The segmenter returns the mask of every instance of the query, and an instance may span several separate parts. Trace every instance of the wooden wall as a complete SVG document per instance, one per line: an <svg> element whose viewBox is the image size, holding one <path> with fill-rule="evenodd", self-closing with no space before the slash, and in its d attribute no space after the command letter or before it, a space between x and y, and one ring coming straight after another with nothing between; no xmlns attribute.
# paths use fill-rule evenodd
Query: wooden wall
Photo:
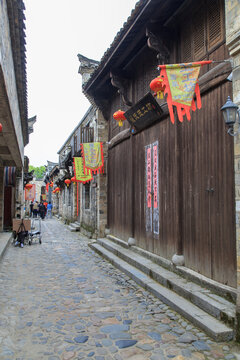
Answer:
<svg viewBox="0 0 240 360"><path fill-rule="evenodd" d="M109 149L108 194L108 221L111 233L126 241L131 237L135 237L138 246L169 259L177 252L182 251L186 266L217 281L235 287L236 281L235 216L233 151L233 138L227 134L220 109L225 102L228 95L232 94L231 83L221 80L215 87L202 94L202 109L193 113L191 121L171 123L169 117L163 120ZM192 60L212 59L221 60L229 58L223 37L223 10L221 1L220 12L222 17L215 19L213 15L202 12L203 28L199 25L203 34L203 41L195 36L200 29L196 26L189 43L195 43L188 55L184 53L185 45L182 41L184 25L179 23L179 41L175 41L174 61L178 62L191 55ZM146 147L157 142L158 146L158 197L159 229L158 234L145 225L149 210L146 198ZM140 56L132 65L132 82L128 92L134 103L146 94L150 81L160 73L156 69L157 62L155 53L146 47ZM110 140L121 130L112 118L112 113L120 108L125 111L127 109L116 92L111 102L111 113L109 135ZM216 23L212 28L207 22L214 18L222 27L219 36ZM205 66L201 73L204 73L216 65ZM123 128L129 127L127 121Z"/></svg>

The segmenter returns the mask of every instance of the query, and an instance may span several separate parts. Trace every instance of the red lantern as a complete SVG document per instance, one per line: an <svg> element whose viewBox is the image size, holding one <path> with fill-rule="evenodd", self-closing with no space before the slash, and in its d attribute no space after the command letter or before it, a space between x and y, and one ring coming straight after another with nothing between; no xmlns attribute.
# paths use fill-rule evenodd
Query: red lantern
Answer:
<svg viewBox="0 0 240 360"><path fill-rule="evenodd" d="M77 180L76 181L76 176L75 176L71 178L71 182L73 182L75 184Z"/></svg>
<svg viewBox="0 0 240 360"><path fill-rule="evenodd" d="M0 122L0 134L2 131L2 124Z"/></svg>
<svg viewBox="0 0 240 360"><path fill-rule="evenodd" d="M158 95L157 96L157 98L159 98L163 99L163 95L164 89L165 87L162 85L163 81L159 75L158 77L152 80L150 84L150 87L153 92L154 90L154 96Z"/></svg>
<svg viewBox="0 0 240 360"><path fill-rule="evenodd" d="M65 181L64 181L67 186L68 188L71 182L71 180L69 179L65 179Z"/></svg>
<svg viewBox="0 0 240 360"><path fill-rule="evenodd" d="M33 186L33 185L29 183L25 185L25 189L28 190L30 190Z"/></svg>
<svg viewBox="0 0 240 360"><path fill-rule="evenodd" d="M51 192L54 193L56 192L56 189L55 189Z"/></svg>
<svg viewBox="0 0 240 360"><path fill-rule="evenodd" d="M53 183L51 180L50 187L52 188L54 184Z"/></svg>
<svg viewBox="0 0 240 360"><path fill-rule="evenodd" d="M61 188L57 187L55 188L55 192L59 193L60 189Z"/></svg>
<svg viewBox="0 0 240 360"><path fill-rule="evenodd" d="M124 111L120 110L116 111L113 115L113 117L117 122L118 120L119 127L123 126L123 121L127 120L126 119L125 114L124 116Z"/></svg>

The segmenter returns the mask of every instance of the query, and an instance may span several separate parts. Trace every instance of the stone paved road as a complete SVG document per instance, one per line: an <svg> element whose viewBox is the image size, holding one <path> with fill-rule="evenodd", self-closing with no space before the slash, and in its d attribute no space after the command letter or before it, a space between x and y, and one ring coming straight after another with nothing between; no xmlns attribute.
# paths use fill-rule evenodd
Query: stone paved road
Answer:
<svg viewBox="0 0 240 360"><path fill-rule="evenodd" d="M238 359L240 352L238 347L232 343L216 343L169 308L138 286L126 276L96 254L88 246L88 240L77 233L72 233L61 223L54 219L44 220L42 226L43 242L24 247L23 249L10 246L0 265L0 360L28 360L32 359L61 360L75 359L116 360L127 359L131 360L196 359Z"/></svg>

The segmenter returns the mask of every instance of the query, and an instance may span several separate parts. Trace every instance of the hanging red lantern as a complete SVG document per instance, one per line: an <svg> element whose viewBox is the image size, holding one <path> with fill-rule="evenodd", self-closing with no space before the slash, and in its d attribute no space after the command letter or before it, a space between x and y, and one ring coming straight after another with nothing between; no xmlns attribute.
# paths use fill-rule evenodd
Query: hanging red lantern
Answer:
<svg viewBox="0 0 240 360"><path fill-rule="evenodd" d="M75 176L71 178L71 182L73 182L75 184L77 180L76 181L76 176Z"/></svg>
<svg viewBox="0 0 240 360"><path fill-rule="evenodd" d="M53 183L51 180L50 185L51 189L52 188L54 184Z"/></svg>
<svg viewBox="0 0 240 360"><path fill-rule="evenodd" d="M2 124L0 122L0 134L2 131Z"/></svg>
<svg viewBox="0 0 240 360"><path fill-rule="evenodd" d="M34 185L29 183L25 185L25 189L28 190L30 190L33 186Z"/></svg>
<svg viewBox="0 0 240 360"><path fill-rule="evenodd" d="M60 189L59 187L56 187L55 190L56 193L59 193Z"/></svg>
<svg viewBox="0 0 240 360"><path fill-rule="evenodd" d="M55 189L51 192L55 194L56 193L56 189Z"/></svg>
<svg viewBox="0 0 240 360"><path fill-rule="evenodd" d="M64 181L67 186L68 188L71 182L71 180L69 179L65 179Z"/></svg>
<svg viewBox="0 0 240 360"><path fill-rule="evenodd" d="M113 114L113 118L117 121L118 121L118 123L119 127L123 126L123 121L127 120L126 119L125 114L124 116L125 112L121 110L119 110L117 111Z"/></svg>
<svg viewBox="0 0 240 360"><path fill-rule="evenodd" d="M163 84L163 78L162 80L160 76L158 76L158 77L152 80L150 84L150 87L153 92L154 92L154 96L158 95L157 96L157 98L159 98L163 99L163 95L164 89L165 87L161 84Z"/></svg>

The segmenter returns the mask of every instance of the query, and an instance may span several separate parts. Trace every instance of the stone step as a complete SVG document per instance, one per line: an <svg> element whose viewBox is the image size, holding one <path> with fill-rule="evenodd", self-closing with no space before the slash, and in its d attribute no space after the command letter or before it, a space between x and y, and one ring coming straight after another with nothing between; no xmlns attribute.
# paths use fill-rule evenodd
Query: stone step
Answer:
<svg viewBox="0 0 240 360"><path fill-rule="evenodd" d="M76 232L77 231L76 228L70 225L69 224L68 229L72 232Z"/></svg>
<svg viewBox="0 0 240 360"><path fill-rule="evenodd" d="M70 231L80 231L80 225L79 225L76 223L70 223L69 227Z"/></svg>
<svg viewBox="0 0 240 360"><path fill-rule="evenodd" d="M227 314L229 324L233 322L233 312L229 310L226 303L222 303L221 299L216 299L213 294L201 292L200 289L195 288L195 284L186 285L188 282L181 283L185 287L185 291L179 291L181 287L180 283L176 286L178 279L173 277L177 275L169 272L171 274L163 273L167 270L151 262L147 259L136 254L131 250L123 248L107 239L98 239L98 241L89 245L96 251L111 262L115 266L127 274L140 285L152 293L158 298L171 307L197 326L203 330L217 341L223 341L233 339L233 330L228 326L222 323L217 317L221 318L221 314ZM188 291L191 293L191 285L193 293L190 300L184 297ZM192 303L192 298L197 304ZM163 281L164 287L159 281ZM207 308L208 312L201 308ZM215 313L214 317L211 313ZM140 266L140 261L143 265ZM177 289L179 293L175 292ZM170 287L174 284L173 288ZM206 304L203 306L204 301Z"/></svg>
<svg viewBox="0 0 240 360"><path fill-rule="evenodd" d="M145 250L140 248L136 246L129 247L126 242L112 235L108 235L107 238L113 242L119 245L128 249L132 249L133 252L138 254L158 265L175 273L186 279L191 281L201 286L211 290L213 293L217 294L222 298L224 298L235 304L236 303L237 291L236 289L226 285L222 284L192 270L184 266L176 266L169 260Z"/></svg>
<svg viewBox="0 0 240 360"><path fill-rule="evenodd" d="M129 263L145 273L159 283L164 286L184 297L203 310L232 327L234 326L235 314L235 305L226 299L221 297L205 287L204 288L197 284L155 263L147 258L135 253L136 246L134 247L134 251L129 248L127 249L122 247L119 243L113 242L108 239L98 239L98 243L125 261Z"/></svg>

